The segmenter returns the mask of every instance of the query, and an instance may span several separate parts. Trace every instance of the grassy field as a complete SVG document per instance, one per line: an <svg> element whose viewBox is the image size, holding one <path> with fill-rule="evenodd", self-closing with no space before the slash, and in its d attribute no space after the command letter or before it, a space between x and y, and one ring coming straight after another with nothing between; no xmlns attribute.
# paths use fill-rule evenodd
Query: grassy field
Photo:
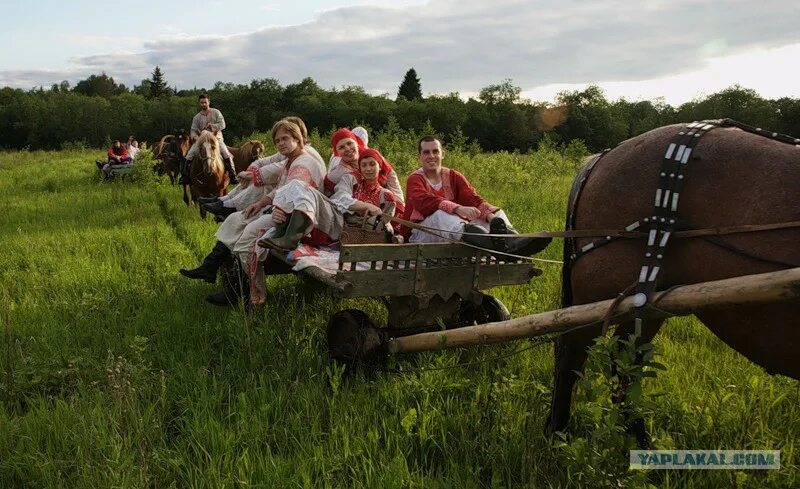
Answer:
<svg viewBox="0 0 800 489"><path fill-rule="evenodd" d="M195 266L213 244L214 222L200 220L197 209L184 207L177 187L161 184L99 181L93 163L100 151L0 153L0 403L0 487L666 487L799 487L800 384L785 377L772 377L734 352L691 318L671 319L655 343L667 370L645 384L647 397L656 403L646 422L658 449L780 449L782 468L777 471L627 471L627 450L607 416L608 404L597 376L590 375L579 385L570 438L545 438L542 429L551 395L552 347L548 344L509 356L525 343L424 354L395 361L404 372L347 378L325 359L324 324L339 309L358 306L380 321L387 313L376 300L333 300L288 277L268 278L269 307L251 323L241 312L208 306L203 299L215 287L180 277L178 268ZM445 162L467 173L486 198L504 207L521 230L559 229L576 161L545 147L533 155L451 153ZM559 266L543 263L544 275L528 286L494 289L515 317L559 307ZM388 138L375 138L403 175L414 168L414 155ZM540 256L559 260L560 241Z"/></svg>

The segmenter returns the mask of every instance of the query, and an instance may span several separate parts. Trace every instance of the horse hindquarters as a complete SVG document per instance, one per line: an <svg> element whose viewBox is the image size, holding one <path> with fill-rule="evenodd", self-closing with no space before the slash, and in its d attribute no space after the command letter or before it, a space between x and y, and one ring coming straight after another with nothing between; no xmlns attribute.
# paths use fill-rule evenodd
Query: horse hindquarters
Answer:
<svg viewBox="0 0 800 489"><path fill-rule="evenodd" d="M762 367L770 374L781 374L800 381L800 325L797 320L800 316L800 303L788 302L769 305L755 306L740 306L734 309L698 314L698 318L721 340L756 364Z"/></svg>

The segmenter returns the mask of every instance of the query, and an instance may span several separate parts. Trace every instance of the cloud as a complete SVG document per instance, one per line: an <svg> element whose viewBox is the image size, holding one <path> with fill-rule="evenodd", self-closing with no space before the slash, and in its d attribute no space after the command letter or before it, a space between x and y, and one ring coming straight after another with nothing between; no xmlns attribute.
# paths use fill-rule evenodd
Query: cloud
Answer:
<svg viewBox="0 0 800 489"><path fill-rule="evenodd" d="M471 92L509 77L526 90L544 86L581 84L604 81L628 82L673 76L705 69L713 57L734 55L752 50L778 47L797 42L796 23L800 9L797 3L780 0L713 2L709 0L652 0L641 5L622 0L599 2L568 0L556 3L542 0L432 0L425 5L396 8L357 6L322 12L313 22L295 26L269 27L254 32L230 36L171 37L145 43L143 52L129 55L97 55L75 59L66 70L0 71L0 85L27 87L83 77L102 70L129 85L149 76L155 64L160 65L170 83L179 87L210 86L217 80L246 83L255 78L275 77L285 85L311 75L321 86L361 85L373 93L394 93L408 67L415 67L426 93Z"/></svg>

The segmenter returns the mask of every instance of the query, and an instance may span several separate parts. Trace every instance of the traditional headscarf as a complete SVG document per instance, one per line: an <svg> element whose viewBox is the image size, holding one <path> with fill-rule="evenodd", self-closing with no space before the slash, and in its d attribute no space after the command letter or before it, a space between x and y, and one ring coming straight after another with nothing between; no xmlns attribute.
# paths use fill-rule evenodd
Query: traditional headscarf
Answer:
<svg viewBox="0 0 800 489"><path fill-rule="evenodd" d="M347 138L351 139L355 141L358 147L359 153L365 148L363 141L347 128L340 128L333 133L331 137L331 144L334 157L335 156L340 156L336 147L339 141L343 139Z"/></svg>
<svg viewBox="0 0 800 489"><path fill-rule="evenodd" d="M360 151L359 156L359 166L362 159L370 157L375 159L378 163L379 167L378 182L380 186L384 186L387 182L388 176L393 170L392 166L390 165L379 151L373 148L367 148Z"/></svg>
<svg viewBox="0 0 800 489"><path fill-rule="evenodd" d="M352 133L362 142L364 147L368 147L368 134L366 129L360 126L358 126L352 129Z"/></svg>

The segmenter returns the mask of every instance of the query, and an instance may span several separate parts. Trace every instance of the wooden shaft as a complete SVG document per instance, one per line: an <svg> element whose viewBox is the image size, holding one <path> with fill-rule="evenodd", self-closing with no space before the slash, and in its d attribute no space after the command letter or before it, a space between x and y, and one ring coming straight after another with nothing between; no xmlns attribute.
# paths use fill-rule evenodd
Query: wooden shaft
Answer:
<svg viewBox="0 0 800 489"><path fill-rule="evenodd" d="M413 335L390 340L387 345L390 353L406 353L454 348L473 345L503 342L564 331L573 327L602 320L614 302L610 300L574 306L504 321L450 330ZM666 292L658 292L654 294L652 303L659 309L674 315L688 315L708 309L796 300L800 295L800 267L786 270L677 287ZM632 296L622 300L616 309L615 319L630 314L634 307ZM647 313L652 317L658 317L660 313L652 309Z"/></svg>

